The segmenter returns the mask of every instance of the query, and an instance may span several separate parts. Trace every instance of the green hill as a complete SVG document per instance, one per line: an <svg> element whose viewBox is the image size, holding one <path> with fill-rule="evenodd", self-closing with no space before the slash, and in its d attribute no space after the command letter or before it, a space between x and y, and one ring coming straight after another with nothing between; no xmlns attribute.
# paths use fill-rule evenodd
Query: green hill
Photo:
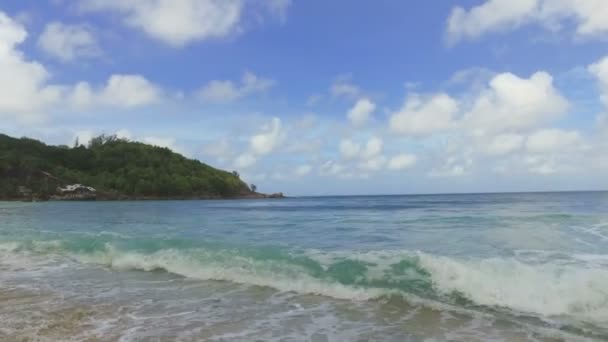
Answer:
<svg viewBox="0 0 608 342"><path fill-rule="evenodd" d="M196 160L188 159L168 149L103 135L93 139L86 146L78 144L74 147L62 146L50 146L36 140L25 138L16 139L0 133L0 199L17 199L23 196L24 191L31 192L35 197L44 199L54 195L58 186L77 183L97 188L97 197L104 199L155 198L220 198L255 197L260 194L253 192L236 174L217 169Z"/></svg>

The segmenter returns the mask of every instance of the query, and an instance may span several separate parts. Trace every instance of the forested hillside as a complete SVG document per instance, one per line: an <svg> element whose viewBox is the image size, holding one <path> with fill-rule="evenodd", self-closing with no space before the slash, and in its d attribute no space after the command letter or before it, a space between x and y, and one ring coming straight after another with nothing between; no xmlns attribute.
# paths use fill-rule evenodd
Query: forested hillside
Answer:
<svg viewBox="0 0 608 342"><path fill-rule="evenodd" d="M238 174L217 169L196 160L188 159L168 149L103 135L93 139L85 145L77 144L73 147L63 146L50 146L36 140L25 138L17 139L0 133L0 199L17 199L25 187L38 197L47 198L55 193L57 186L75 183L79 183L96 188L100 197L114 198L226 198L255 195L244 182L239 179Z"/></svg>

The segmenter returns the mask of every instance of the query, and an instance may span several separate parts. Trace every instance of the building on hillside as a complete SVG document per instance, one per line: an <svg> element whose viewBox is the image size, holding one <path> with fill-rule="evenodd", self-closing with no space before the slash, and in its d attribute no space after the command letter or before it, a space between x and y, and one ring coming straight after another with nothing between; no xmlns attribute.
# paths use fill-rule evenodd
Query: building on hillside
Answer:
<svg viewBox="0 0 608 342"><path fill-rule="evenodd" d="M72 185L68 185L64 187L57 187L57 191L63 198L68 199L94 199L97 192L95 188L87 186L80 184L74 184Z"/></svg>

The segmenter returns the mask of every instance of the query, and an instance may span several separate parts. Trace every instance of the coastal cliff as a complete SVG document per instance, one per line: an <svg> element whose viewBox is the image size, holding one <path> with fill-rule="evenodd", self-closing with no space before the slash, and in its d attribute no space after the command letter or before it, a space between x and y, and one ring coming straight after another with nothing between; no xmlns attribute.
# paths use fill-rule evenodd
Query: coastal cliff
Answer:
<svg viewBox="0 0 608 342"><path fill-rule="evenodd" d="M282 193L268 195L257 192L254 185L250 188L235 171L230 172L212 167L195 159L189 159L168 149L104 135L94 138L85 145L76 142L73 147L47 145L39 141L27 138L15 138L0 134L0 200L69 200L90 199L106 200L187 199L283 198ZM70 187L74 189L92 189L86 193L74 193Z"/></svg>

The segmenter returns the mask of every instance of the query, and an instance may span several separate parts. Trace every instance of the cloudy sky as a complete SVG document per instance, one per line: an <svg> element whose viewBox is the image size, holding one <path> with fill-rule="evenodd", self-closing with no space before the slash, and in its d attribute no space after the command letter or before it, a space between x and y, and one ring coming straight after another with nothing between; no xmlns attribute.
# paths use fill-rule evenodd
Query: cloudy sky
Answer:
<svg viewBox="0 0 608 342"><path fill-rule="evenodd" d="M48 0L9 0L0 2L0 132L15 136L30 136L52 144L72 144L77 136L81 142L102 132L166 147L220 168L237 171L264 192L282 191L292 195L425 193L597 189L608 189L608 2L604 0L452 0L448 1L254 0Z"/></svg>

